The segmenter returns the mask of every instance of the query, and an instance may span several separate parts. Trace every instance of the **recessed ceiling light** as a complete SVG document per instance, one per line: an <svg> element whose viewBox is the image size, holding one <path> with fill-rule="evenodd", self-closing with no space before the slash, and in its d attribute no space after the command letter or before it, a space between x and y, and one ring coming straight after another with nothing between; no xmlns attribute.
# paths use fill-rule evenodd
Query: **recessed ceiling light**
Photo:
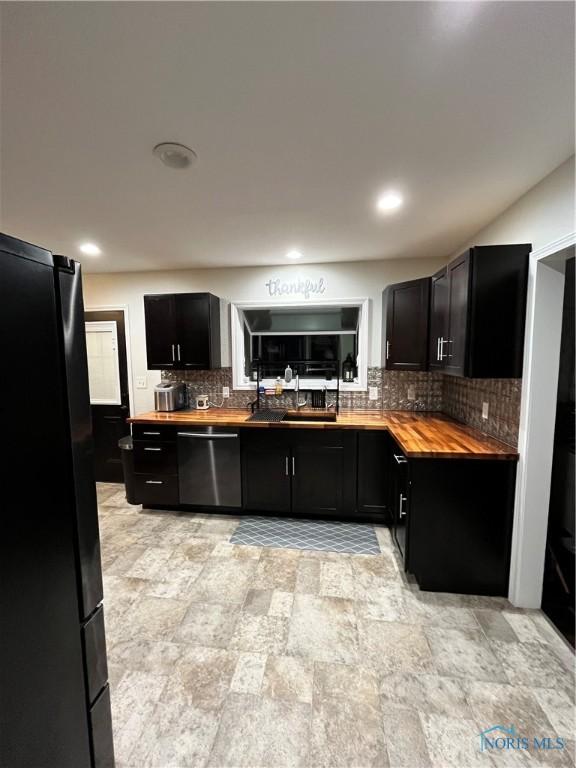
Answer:
<svg viewBox="0 0 576 768"><path fill-rule="evenodd" d="M379 197L376 205L379 212L391 212L401 207L403 203L403 198L398 192L389 191Z"/></svg>
<svg viewBox="0 0 576 768"><path fill-rule="evenodd" d="M79 249L83 254L93 256L97 256L101 254L101 250L96 244L87 242L89 243L84 243L79 246Z"/></svg>
<svg viewBox="0 0 576 768"><path fill-rule="evenodd" d="M292 250L287 253L286 254L286 258L292 259L295 260L302 258L302 253L297 250Z"/></svg>
<svg viewBox="0 0 576 768"><path fill-rule="evenodd" d="M163 164L169 168L181 170L189 168L194 163L197 158L196 153L190 148L178 143L170 142L164 142L155 146L153 150L153 154L160 159Z"/></svg>

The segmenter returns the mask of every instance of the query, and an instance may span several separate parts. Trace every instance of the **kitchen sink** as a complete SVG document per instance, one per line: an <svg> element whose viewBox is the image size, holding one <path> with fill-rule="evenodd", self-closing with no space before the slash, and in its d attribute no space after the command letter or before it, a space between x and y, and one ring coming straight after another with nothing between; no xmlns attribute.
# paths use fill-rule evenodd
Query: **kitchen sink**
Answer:
<svg viewBox="0 0 576 768"><path fill-rule="evenodd" d="M296 414L292 413L287 413L282 417L282 421L287 422L335 422L337 417L336 413L311 414L299 413Z"/></svg>

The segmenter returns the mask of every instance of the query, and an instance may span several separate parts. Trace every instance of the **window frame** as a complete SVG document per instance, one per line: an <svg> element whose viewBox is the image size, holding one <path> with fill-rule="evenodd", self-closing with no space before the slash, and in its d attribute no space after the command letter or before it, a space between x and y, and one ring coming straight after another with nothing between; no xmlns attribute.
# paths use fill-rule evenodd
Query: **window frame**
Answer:
<svg viewBox="0 0 576 768"><path fill-rule="evenodd" d="M90 392L90 405L111 405L113 406L122 405L119 352L118 337L118 328L116 320L101 320L97 321L84 321L85 333L86 337L90 333L101 333L112 332L113 348L115 355L115 398L101 398L93 397ZM86 342L88 347L88 338Z"/></svg>
<svg viewBox="0 0 576 768"><path fill-rule="evenodd" d="M340 392L354 392L367 391L368 383L370 304L370 298L328 299L316 299L306 302L299 301L284 302L258 301L235 301L230 303L231 321L231 347L232 381L233 390L256 390L256 383L247 379L245 375L245 351L242 310L247 309L268 309L275 307L304 309L308 307L359 307L357 370L359 374L353 383L340 382ZM306 389L320 389L326 385L325 378L311 379L306 378ZM274 379L265 379L260 383L265 386L273 386ZM295 387L294 382L283 389L291 389ZM329 384L328 389L336 388L334 383L332 388Z"/></svg>

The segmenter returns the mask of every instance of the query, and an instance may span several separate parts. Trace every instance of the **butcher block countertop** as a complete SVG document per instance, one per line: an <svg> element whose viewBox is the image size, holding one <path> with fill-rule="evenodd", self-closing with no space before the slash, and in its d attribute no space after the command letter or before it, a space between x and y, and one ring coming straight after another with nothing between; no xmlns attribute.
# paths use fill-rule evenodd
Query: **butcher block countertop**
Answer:
<svg viewBox="0 0 576 768"><path fill-rule="evenodd" d="M207 411L185 410L170 412L151 412L140 414L127 420L134 424L172 424L178 426L207 426L238 427L256 429L351 429L388 430L407 456L411 458L451 458L506 460L518 460L518 453L513 447L485 435L479 431L461 424L440 413L418 413L399 411L342 411L334 421L321 422L309 421L297 421L268 422L248 421L250 414L247 410L233 409L211 409Z"/></svg>

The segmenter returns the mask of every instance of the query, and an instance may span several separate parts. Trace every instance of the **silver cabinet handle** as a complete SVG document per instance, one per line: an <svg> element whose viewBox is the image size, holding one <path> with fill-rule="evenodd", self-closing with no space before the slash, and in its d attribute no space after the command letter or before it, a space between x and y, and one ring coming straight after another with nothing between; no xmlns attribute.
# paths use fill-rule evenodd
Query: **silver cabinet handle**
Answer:
<svg viewBox="0 0 576 768"><path fill-rule="evenodd" d="M159 447L145 447L144 450L145 451L161 452L163 449Z"/></svg>
<svg viewBox="0 0 576 768"><path fill-rule="evenodd" d="M191 438L212 439L223 439L238 438L238 433L184 433L178 432L177 435L179 437Z"/></svg>
<svg viewBox="0 0 576 768"><path fill-rule="evenodd" d="M175 345L173 344L171 345L172 355L172 360L174 363L175 359Z"/></svg>
<svg viewBox="0 0 576 768"><path fill-rule="evenodd" d="M177 358L179 362L181 359L180 344L177 344Z"/></svg>
<svg viewBox="0 0 576 768"><path fill-rule="evenodd" d="M145 431L141 434L145 435L154 436L159 436L161 433L157 431Z"/></svg>
<svg viewBox="0 0 576 768"><path fill-rule="evenodd" d="M441 360L440 353L440 337L438 337L437 342L437 361L439 361Z"/></svg>
<svg viewBox="0 0 576 768"><path fill-rule="evenodd" d="M401 493L400 492L399 501L399 519L401 519L406 516L407 512L406 511L403 507L403 503L407 500L407 497Z"/></svg>
<svg viewBox="0 0 576 768"><path fill-rule="evenodd" d="M145 481L145 484L153 484L155 485L164 483L164 481L156 480L149 480Z"/></svg>
<svg viewBox="0 0 576 768"><path fill-rule="evenodd" d="M295 459L293 455L292 460L292 475L295 476Z"/></svg>
<svg viewBox="0 0 576 768"><path fill-rule="evenodd" d="M288 476L289 476L289 458L287 455L285 458L285 475Z"/></svg>
<svg viewBox="0 0 576 768"><path fill-rule="evenodd" d="M403 455L399 455L393 454L394 458L398 464L402 464L407 463L407 459Z"/></svg>
<svg viewBox="0 0 576 768"><path fill-rule="evenodd" d="M390 359L389 358L390 343L387 339L386 344L386 360Z"/></svg>

